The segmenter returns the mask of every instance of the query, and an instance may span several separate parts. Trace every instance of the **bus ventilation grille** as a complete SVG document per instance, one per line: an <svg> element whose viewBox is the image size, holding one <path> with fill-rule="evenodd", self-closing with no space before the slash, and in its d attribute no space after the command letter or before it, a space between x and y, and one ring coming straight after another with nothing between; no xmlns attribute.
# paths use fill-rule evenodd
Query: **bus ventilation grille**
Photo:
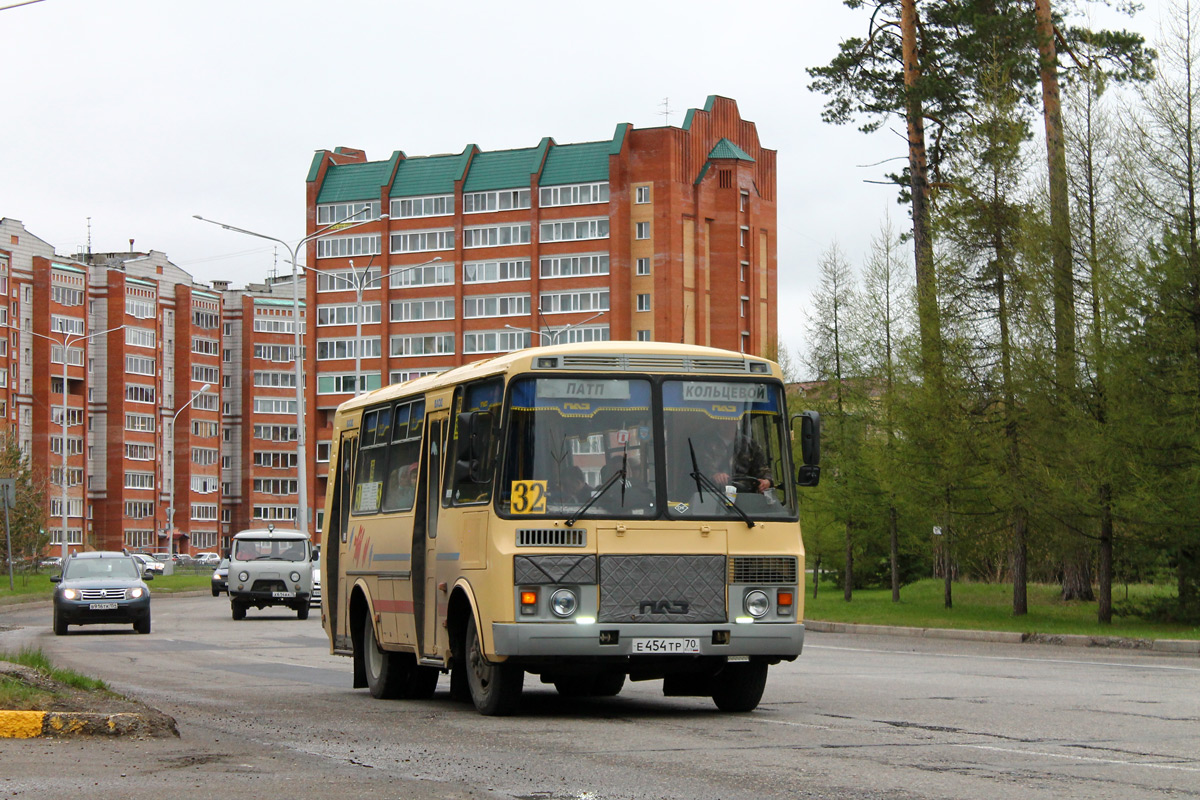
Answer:
<svg viewBox="0 0 1200 800"><path fill-rule="evenodd" d="M746 359L713 357L696 358L684 356L663 356L615 353L590 355L566 355L561 358L561 368L576 370L655 372L685 373L696 372L727 374L748 374L750 370L750 361Z"/></svg>
<svg viewBox="0 0 1200 800"><path fill-rule="evenodd" d="M518 529L516 533L516 546L521 547L585 547L587 543L587 529L573 528L569 529L557 528L548 529Z"/></svg>
<svg viewBox="0 0 1200 800"><path fill-rule="evenodd" d="M774 585L796 585L798 581L798 563L796 557L784 556L737 556L729 560L729 584Z"/></svg>

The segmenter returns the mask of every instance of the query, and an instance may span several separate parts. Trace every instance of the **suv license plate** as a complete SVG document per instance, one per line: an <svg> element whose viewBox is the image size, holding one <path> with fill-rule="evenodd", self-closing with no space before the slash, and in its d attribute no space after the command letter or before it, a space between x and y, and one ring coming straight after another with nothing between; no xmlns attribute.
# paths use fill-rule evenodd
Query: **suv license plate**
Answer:
<svg viewBox="0 0 1200 800"><path fill-rule="evenodd" d="M277 598L291 598L295 597L295 592L277 592L272 592L272 597Z"/></svg>
<svg viewBox="0 0 1200 800"><path fill-rule="evenodd" d="M679 638L639 638L631 639L633 653L640 654L671 654L682 653L686 654L701 653L699 638L681 637Z"/></svg>
<svg viewBox="0 0 1200 800"><path fill-rule="evenodd" d="M96 611L116 610L119 604L115 603L93 603L89 604L89 610Z"/></svg>

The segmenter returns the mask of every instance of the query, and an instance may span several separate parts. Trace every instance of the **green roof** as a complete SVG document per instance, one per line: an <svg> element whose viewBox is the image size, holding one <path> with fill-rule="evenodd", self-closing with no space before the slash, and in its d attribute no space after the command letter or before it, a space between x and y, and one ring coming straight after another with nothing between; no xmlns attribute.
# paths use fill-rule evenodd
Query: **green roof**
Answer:
<svg viewBox="0 0 1200 800"><path fill-rule="evenodd" d="M711 159L735 159L753 162L756 160L735 144L725 138L721 138L710 152L708 158Z"/></svg>
<svg viewBox="0 0 1200 800"><path fill-rule="evenodd" d="M541 156L545 142L537 147L514 150L477 153L473 159L463 188L465 192L484 191L511 188L527 188L530 184L530 176L537 171L541 161Z"/></svg>
<svg viewBox="0 0 1200 800"><path fill-rule="evenodd" d="M613 142L607 141L551 146L538 185L545 186L609 180L609 152Z"/></svg>
<svg viewBox="0 0 1200 800"><path fill-rule="evenodd" d="M388 184L396 161L401 156L398 151L387 161L332 165L327 169L317 201L318 204L375 200L379 198L381 187Z"/></svg>
<svg viewBox="0 0 1200 800"><path fill-rule="evenodd" d="M295 301L291 300L287 300L270 298L256 298L254 300L254 305L271 306L283 306L292 307ZM302 308L306 305L304 300L300 300L299 304Z"/></svg>
<svg viewBox="0 0 1200 800"><path fill-rule="evenodd" d="M695 113L697 109L691 108L686 112L684 121L681 126L683 130L689 130L691 126ZM715 103L716 95L709 95L706 100L703 110L706 112L711 112Z"/></svg>
<svg viewBox="0 0 1200 800"><path fill-rule="evenodd" d="M469 146L461 154L407 158L400 162L394 184L390 193L390 197L404 197L453 194L455 181L461 178L473 147Z"/></svg>

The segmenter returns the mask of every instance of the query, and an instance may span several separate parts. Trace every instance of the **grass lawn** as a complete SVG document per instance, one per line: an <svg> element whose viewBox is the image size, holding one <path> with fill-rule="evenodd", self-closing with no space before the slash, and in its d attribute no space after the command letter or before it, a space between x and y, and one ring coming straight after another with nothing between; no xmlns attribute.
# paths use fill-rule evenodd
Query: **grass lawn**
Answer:
<svg viewBox="0 0 1200 800"><path fill-rule="evenodd" d="M39 649L23 649L14 653L0 650L0 660L28 667L45 676L55 684L83 691L108 693L108 687L104 682L69 670L55 668ZM47 707L60 692L50 685L33 685L10 676L0 675L0 709L35 709Z"/></svg>
<svg viewBox="0 0 1200 800"><path fill-rule="evenodd" d="M58 573L52 570L39 573L14 573L14 588L10 590L7 572L0 575L0 605L11 602L20 602L44 598L48 600L52 597L54 586L50 580L50 576ZM195 573L188 571L180 571L170 576L158 576L148 582L152 595L201 589L208 590L211 586L211 570Z"/></svg>
<svg viewBox="0 0 1200 800"><path fill-rule="evenodd" d="M806 578L805 618L809 620L929 628L972 629L1052 634L1073 634L1148 639L1200 639L1200 627L1149 622L1136 617L1114 615L1112 624L1105 626L1097 623L1097 602L1062 602L1058 585L1030 584L1028 588L1028 614L1022 617L1012 616L1012 586L1007 584L955 583L952 588L953 609L944 608L944 585L940 579L926 579L901 587L899 604L892 602L890 589L855 590L851 602L844 601L841 589L830 583L821 582L816 600L812 596L812 574ZM1128 586L1128 598L1134 601L1173 594L1173 587L1146 585ZM1118 608L1126 596L1126 587L1122 585L1113 588L1114 605Z"/></svg>

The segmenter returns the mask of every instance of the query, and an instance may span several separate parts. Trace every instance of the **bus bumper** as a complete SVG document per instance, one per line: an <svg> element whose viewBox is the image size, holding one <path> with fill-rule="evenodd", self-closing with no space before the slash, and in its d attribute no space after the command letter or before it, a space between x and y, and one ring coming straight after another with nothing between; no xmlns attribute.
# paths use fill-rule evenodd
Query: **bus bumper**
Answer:
<svg viewBox="0 0 1200 800"><path fill-rule="evenodd" d="M802 652L805 628L803 624L689 624L685 625L651 624L494 623L492 627L495 654L508 657L547 656L637 656L643 653L635 651L635 640L665 640L696 639L700 652L688 651L687 655L720 656L769 656L793 658ZM661 651L650 655L663 655Z"/></svg>

